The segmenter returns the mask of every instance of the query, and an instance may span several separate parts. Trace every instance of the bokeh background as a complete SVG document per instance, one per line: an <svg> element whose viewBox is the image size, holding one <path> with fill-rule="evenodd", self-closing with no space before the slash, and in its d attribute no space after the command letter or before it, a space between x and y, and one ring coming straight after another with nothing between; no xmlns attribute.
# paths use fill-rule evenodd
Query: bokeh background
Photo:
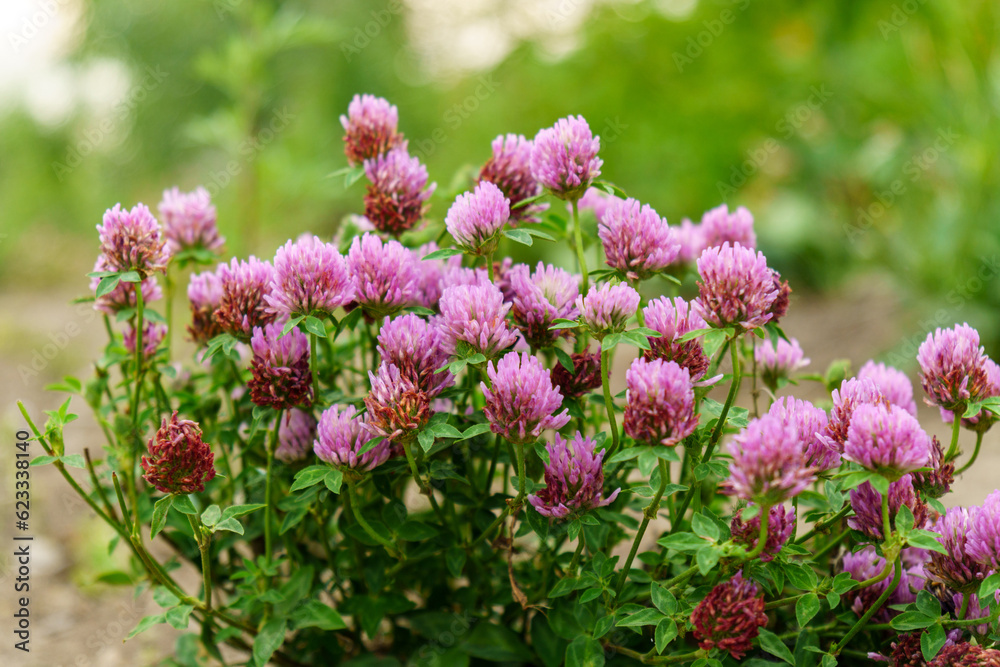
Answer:
<svg viewBox="0 0 1000 667"><path fill-rule="evenodd" d="M36 414L62 401L42 388L68 373L85 375L104 334L99 319L70 299L84 295L98 245L94 227L112 204L157 203L164 188L206 186L212 192L230 254L270 257L278 244L305 231L331 236L346 214L361 212L363 188L327 176L344 165L339 118L356 92L385 96L399 107L400 127L439 185L429 217L440 221L454 194L489 155L491 139L506 131L531 135L566 114L582 114L601 138L604 175L675 223L722 203L747 206L755 215L759 246L796 289L784 330L800 339L817 373L840 356L859 366L870 357L891 362L914 376L916 347L932 328L967 321L982 333L988 354L1000 355L1000 5L990 0L938 3L915 0L859 2L772 0L373 0L369 2L178 0L166 3L113 0L5 0L0 9L0 352L3 443L22 425L13 402L22 398ZM106 538L48 469L35 475L38 595L37 650L28 657L0 647L3 664L152 665L181 634L163 625L124 645L120 642L150 604L97 580L119 565L105 550ZM981 465L967 475L949 501L976 504L998 484L999 438L989 433ZM71 450L99 446L80 404L81 421ZM4 606L9 602L10 562L0 556ZM2 457L4 508L9 508L10 456ZM946 433L934 410L921 415L929 432ZM49 342L59 347L54 355L38 356ZM798 394L822 399L814 386Z"/></svg>

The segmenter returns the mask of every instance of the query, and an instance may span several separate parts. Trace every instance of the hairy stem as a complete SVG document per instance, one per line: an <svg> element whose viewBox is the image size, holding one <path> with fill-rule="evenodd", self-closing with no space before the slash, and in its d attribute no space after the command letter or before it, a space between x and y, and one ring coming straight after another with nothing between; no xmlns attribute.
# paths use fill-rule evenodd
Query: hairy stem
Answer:
<svg viewBox="0 0 1000 667"><path fill-rule="evenodd" d="M958 455L958 445L959 433L961 425L961 415L966 408L962 405L960 409L953 412L953 422L951 443L944 458L945 463L952 460Z"/></svg>
<svg viewBox="0 0 1000 667"><path fill-rule="evenodd" d="M893 578L889 585L872 605L866 610L864 614L838 643L831 648L830 653L835 656L839 654L855 635L862 630L867 623L881 608L898 585L901 577L902 568L901 565L901 556L897 556L894 567L887 562L886 573L891 568L894 572Z"/></svg>
<svg viewBox="0 0 1000 667"><path fill-rule="evenodd" d="M979 431L977 434L977 439L973 453L969 460L960 468L955 473L956 476L966 471L974 464L978 457L983 439L983 432Z"/></svg>
<svg viewBox="0 0 1000 667"><path fill-rule="evenodd" d="M389 540L374 530L364 517L361 507L360 497L357 492L356 483L352 477L348 476L344 478L347 483L349 492L348 497L349 502L352 506L353 514L356 521L367 534L378 543L383 546L391 557L402 560L404 557Z"/></svg>
<svg viewBox="0 0 1000 667"><path fill-rule="evenodd" d="M577 199L571 201L571 209L573 221L574 237L579 269L582 276L582 285L581 290L582 294L587 295L589 284L589 277L584 252L582 230L580 224Z"/></svg>
<svg viewBox="0 0 1000 667"><path fill-rule="evenodd" d="M616 587L616 597L620 596L628 577L631 565L636 555L642 539L650 521L657 516L660 503L668 482L669 476L667 468L667 462L663 459L658 459L658 465L660 476L660 485L654 497L644 510L643 515L643 520L634 539L628 556Z"/></svg>
<svg viewBox="0 0 1000 667"><path fill-rule="evenodd" d="M267 447L267 457L265 499L265 554L266 560L270 561L272 552L272 531L273 515L272 496L273 460L278 441L281 423L284 411L278 409L276 422L272 435Z"/></svg>
<svg viewBox="0 0 1000 667"><path fill-rule="evenodd" d="M605 460L608 460L617 450L619 443L619 436L615 413L614 405L610 390L609 377L610 355L610 351L601 350L601 364L600 368L602 387L605 405L612 437L612 444L606 455Z"/></svg>

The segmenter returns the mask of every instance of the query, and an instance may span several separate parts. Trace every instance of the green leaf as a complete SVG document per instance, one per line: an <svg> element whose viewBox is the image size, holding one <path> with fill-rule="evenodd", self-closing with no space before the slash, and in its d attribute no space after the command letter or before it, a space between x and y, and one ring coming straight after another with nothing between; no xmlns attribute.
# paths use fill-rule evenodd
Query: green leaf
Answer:
<svg viewBox="0 0 1000 667"><path fill-rule="evenodd" d="M655 625L666 616L657 609L649 608L645 608L622 619L617 622L617 627L639 627L649 625Z"/></svg>
<svg viewBox="0 0 1000 667"><path fill-rule="evenodd" d="M131 576L124 572L120 571L111 571L102 574L95 578L95 582L103 583L114 586L130 586L134 584Z"/></svg>
<svg viewBox="0 0 1000 667"><path fill-rule="evenodd" d="M187 495L176 495L173 500L172 507L182 513L188 515L197 515L198 513L191 500Z"/></svg>
<svg viewBox="0 0 1000 667"><path fill-rule="evenodd" d="M510 206L511 210L516 210L530 205L542 199L546 196L546 192L541 194L526 198L515 203Z"/></svg>
<svg viewBox="0 0 1000 667"><path fill-rule="evenodd" d="M78 454L72 454L61 457L61 460L64 466L82 469L86 467L85 461L82 455Z"/></svg>
<svg viewBox="0 0 1000 667"><path fill-rule="evenodd" d="M343 475L341 470L334 468L329 470L323 479L326 488L332 493L339 494L341 490Z"/></svg>
<svg viewBox="0 0 1000 667"><path fill-rule="evenodd" d="M457 439L462 439L465 435L449 424L446 423L442 423L431 426L430 429L436 438Z"/></svg>
<svg viewBox="0 0 1000 667"><path fill-rule="evenodd" d="M525 232L534 237L535 237L550 241L557 241L554 237L532 226L527 226L522 228Z"/></svg>
<svg viewBox="0 0 1000 667"><path fill-rule="evenodd" d="M188 627L190 615L194 608L192 605L181 605L168 610L164 615L167 623L176 629L180 630L184 630Z"/></svg>
<svg viewBox="0 0 1000 667"><path fill-rule="evenodd" d="M651 348L647 338L645 335L632 331L627 331L622 334L624 338L631 342L635 346L643 350L650 350Z"/></svg>
<svg viewBox="0 0 1000 667"><path fill-rule="evenodd" d="M435 260L446 259L453 256L463 254L463 250L451 247L453 248L443 248L432 252L422 257L423 260Z"/></svg>
<svg viewBox="0 0 1000 667"><path fill-rule="evenodd" d="M244 534L244 527L237 518L228 518L221 521L214 526L214 531L224 530L236 533L242 535Z"/></svg>
<svg viewBox="0 0 1000 667"><path fill-rule="evenodd" d="M623 335L619 333L613 333L604 337L601 343L601 351L604 352L613 350L618 345Z"/></svg>
<svg viewBox="0 0 1000 667"><path fill-rule="evenodd" d="M99 298L113 291L118 285L120 281L120 274L112 274L102 278L99 283L96 290L96 296Z"/></svg>
<svg viewBox="0 0 1000 667"><path fill-rule="evenodd" d="M150 535L151 540L164 528L166 521L167 514L173 503L175 496L169 495L158 500L154 505L151 522Z"/></svg>
<svg viewBox="0 0 1000 667"><path fill-rule="evenodd" d="M376 446L384 440L384 436L377 436L368 440L362 447L358 452L358 456L360 456L375 448Z"/></svg>
<svg viewBox="0 0 1000 667"><path fill-rule="evenodd" d="M713 569L718 562L721 556L720 550L714 545L708 545L696 552L696 563L701 574L705 575Z"/></svg>
<svg viewBox="0 0 1000 667"><path fill-rule="evenodd" d="M434 443L434 434L428 429L423 429L418 434L418 442L425 454L431 449Z"/></svg>
<svg viewBox="0 0 1000 667"><path fill-rule="evenodd" d="M579 636L567 646L565 657L565 667L603 667L605 664L605 657L603 648L599 641L588 636Z"/></svg>
<svg viewBox="0 0 1000 667"><path fill-rule="evenodd" d="M715 330L711 328L703 328L690 331L675 339L674 340L675 343L681 343L701 337Z"/></svg>
<svg viewBox="0 0 1000 667"><path fill-rule="evenodd" d="M899 509L896 514L895 521L896 528L905 534L912 530L914 523L914 517L911 510L904 503Z"/></svg>
<svg viewBox="0 0 1000 667"><path fill-rule="evenodd" d="M215 526L221 518L222 512L218 505L212 504L202 513L201 518L202 523L209 527Z"/></svg>
<svg viewBox="0 0 1000 667"><path fill-rule="evenodd" d="M140 274L136 271L128 271L120 274L120 278L122 282L137 283L141 281Z"/></svg>
<svg viewBox="0 0 1000 667"><path fill-rule="evenodd" d="M947 636L943 628L940 624L935 624L920 636L921 651L924 658L927 662L931 662L947 641Z"/></svg>
<svg viewBox="0 0 1000 667"><path fill-rule="evenodd" d="M222 519L234 518L246 515L266 507L266 504L246 504L231 506L225 509L222 514Z"/></svg>
<svg viewBox="0 0 1000 667"><path fill-rule="evenodd" d="M503 235L515 242L528 246L533 245L533 240L531 235L523 229L508 229L503 232Z"/></svg>
<svg viewBox="0 0 1000 667"><path fill-rule="evenodd" d="M685 552L696 551L701 549L708 544L705 540L689 532L680 532L660 538L657 542L658 545L679 551Z"/></svg>
<svg viewBox="0 0 1000 667"><path fill-rule="evenodd" d="M692 518L692 530L697 535L712 540L718 540L720 536L720 532L719 528L713 521L703 514L694 514Z"/></svg>
<svg viewBox="0 0 1000 667"><path fill-rule="evenodd" d="M468 655L493 662L505 662L522 663L532 660L535 655L524 644L516 633L506 627L482 620L475 624L472 630L465 637L461 643L461 649Z"/></svg>
<svg viewBox="0 0 1000 667"><path fill-rule="evenodd" d="M929 531L921 530L912 530L906 537L907 543L913 546L927 550L935 551L947 555L945 547L941 545L937 538L937 534Z"/></svg>
<svg viewBox="0 0 1000 667"><path fill-rule="evenodd" d="M993 596L996 590L1000 589L1000 572L991 575L982 581L978 594L979 600L987 599Z"/></svg>
<svg viewBox="0 0 1000 667"><path fill-rule="evenodd" d="M284 640L287 626L287 619L283 618L273 618L268 622L258 634L254 640L253 647L253 655L254 661L258 666L262 667L266 665L275 651L280 647Z"/></svg>
<svg viewBox="0 0 1000 667"><path fill-rule="evenodd" d="M298 323L305 319L305 315L298 315L298 316L290 318L283 327L282 332L282 336L286 334L298 325Z"/></svg>
<svg viewBox="0 0 1000 667"><path fill-rule="evenodd" d="M174 607L180 603L180 599L166 588L161 586L153 590L153 600L161 607L168 608Z"/></svg>
<svg viewBox="0 0 1000 667"><path fill-rule="evenodd" d="M165 623L165 614L160 614L158 615L147 616L142 618L135 628L126 636L126 640L130 639L135 636L143 632L155 624Z"/></svg>
<svg viewBox="0 0 1000 667"><path fill-rule="evenodd" d="M664 614L671 615L677 611L678 605L676 598L667 588L654 581L651 585L651 598L654 605Z"/></svg>
<svg viewBox="0 0 1000 667"><path fill-rule="evenodd" d="M936 618L927 615L922 612L916 611L904 612L893 618L890 622L890 626L894 629L902 631L907 631L925 628L935 623Z"/></svg>
<svg viewBox="0 0 1000 667"><path fill-rule="evenodd" d="M312 465L298 472L295 476L295 480L289 491L293 492L316 484L323 480L331 469L328 465Z"/></svg>
<svg viewBox="0 0 1000 667"><path fill-rule="evenodd" d="M616 185L608 181L602 180L592 182L592 187L599 189L610 195L618 197L622 199L626 199L627 195L623 189Z"/></svg>
<svg viewBox="0 0 1000 667"><path fill-rule="evenodd" d="M49 464L60 459L56 456L43 455L35 458L29 463L29 466L40 466Z"/></svg>
<svg viewBox="0 0 1000 667"><path fill-rule="evenodd" d="M675 621L668 618L664 618L657 624L654 635L655 646L658 653L662 653L666 646L676 638L678 634L678 628Z"/></svg>
<svg viewBox="0 0 1000 667"><path fill-rule="evenodd" d="M452 576L456 578L460 577L464 568L467 558L465 550L459 547L450 547L445 553L445 562L448 569Z"/></svg>
<svg viewBox="0 0 1000 667"><path fill-rule="evenodd" d="M575 328L579 327L580 325L579 321L560 318L553 321L555 322L551 326L550 324L549 330L557 330Z"/></svg>
<svg viewBox="0 0 1000 667"><path fill-rule="evenodd" d="M396 533L402 540L415 542L424 541L436 537L438 533L435 529L428 524L412 520L408 520L396 529Z"/></svg>
<svg viewBox="0 0 1000 667"><path fill-rule="evenodd" d="M321 601L313 599L298 605L291 614L292 627L297 630L302 628L313 627L326 631L334 631L346 628L346 624L338 612Z"/></svg>
<svg viewBox="0 0 1000 667"><path fill-rule="evenodd" d="M776 634L761 627L759 633L759 639L761 648L768 653L777 657L789 664L795 665L794 657L786 645L780 640Z"/></svg>
<svg viewBox="0 0 1000 667"><path fill-rule="evenodd" d="M916 605L918 610L929 616L939 617L942 612L939 600L927 590L922 590L917 594Z"/></svg>
<svg viewBox="0 0 1000 667"><path fill-rule="evenodd" d="M326 328L323 322L319 319L313 316L307 316L304 321L304 327L307 332L319 338L327 338L327 333Z"/></svg>
<svg viewBox="0 0 1000 667"><path fill-rule="evenodd" d="M795 610L797 623L802 630L806 629L810 620L816 616L820 609L820 602L818 596L814 593L809 593L798 600Z"/></svg>
<svg viewBox="0 0 1000 667"><path fill-rule="evenodd" d="M490 432L491 428L489 423L481 423L479 424L475 424L471 426L462 433L462 440L466 440L479 435Z"/></svg>

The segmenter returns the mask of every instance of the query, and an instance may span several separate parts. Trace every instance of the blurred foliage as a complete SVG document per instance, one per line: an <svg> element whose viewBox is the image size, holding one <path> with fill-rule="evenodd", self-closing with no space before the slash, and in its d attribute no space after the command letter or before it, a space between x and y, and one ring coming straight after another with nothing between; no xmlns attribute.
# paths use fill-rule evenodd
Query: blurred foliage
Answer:
<svg viewBox="0 0 1000 667"><path fill-rule="evenodd" d="M987 0L954 3L793 1L700 2L682 19L664 11L687 3L666 1L599 5L588 16L574 50L555 59L542 36L521 43L492 71L442 79L426 71L408 35L409 5L357 49L357 36L383 3L255 2L248 0L178 0L169 4L94 0L87 5L85 35L72 59L113 58L127 65L137 85L149 70L166 73L79 165L60 175L53 166L84 142L98 121L81 114L57 129L43 129L16 112L0 120L0 198L5 204L4 231L16 242L0 244L4 280L19 278L17 237L32 225L78 236L96 252L93 228L104 209L118 201L155 203L164 187L217 183L220 224L234 252L268 255L277 243L304 230L331 234L345 213L361 211L362 185L349 189L325 175L343 166L338 118L355 92L379 93L399 106L401 128L440 185L430 216L441 219L454 193L465 185L452 177L479 167L460 163L470 153L487 159L490 139L508 131L528 135L570 113L582 113L603 139L604 174L675 223L723 202L747 205L756 215L761 248L798 289L829 289L857 270L886 269L913 300L915 329L943 309L945 325L968 318L993 341L1000 337L1000 281L982 260L1000 251L1000 122L1000 4ZM537 6L550 24L581 4L564 1ZM288 121L272 135L266 132L281 117Z"/></svg>

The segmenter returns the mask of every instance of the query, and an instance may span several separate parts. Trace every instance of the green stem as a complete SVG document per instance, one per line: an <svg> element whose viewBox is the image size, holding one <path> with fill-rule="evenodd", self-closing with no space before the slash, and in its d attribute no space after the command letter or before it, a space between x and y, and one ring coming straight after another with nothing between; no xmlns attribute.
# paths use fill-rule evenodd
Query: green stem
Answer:
<svg viewBox="0 0 1000 667"><path fill-rule="evenodd" d="M964 412L966 406L962 405L960 409L953 412L953 422L951 443L944 459L945 463L952 460L958 455L958 445L959 433L961 425L961 416Z"/></svg>
<svg viewBox="0 0 1000 667"><path fill-rule="evenodd" d="M818 551L813 554L813 560L817 562L828 553L839 545L842 540L850 533L850 529L846 529L825 545Z"/></svg>
<svg viewBox="0 0 1000 667"><path fill-rule="evenodd" d="M753 550L748 553L745 557L746 560L751 560L758 557L763 551L766 545L769 523L769 515L770 507L761 505L760 508L760 530L758 536L757 542Z"/></svg>
<svg viewBox="0 0 1000 667"><path fill-rule="evenodd" d="M312 377L313 401L314 405L320 405L320 394L318 374L317 336L312 333L309 334L310 346L310 369Z"/></svg>
<svg viewBox="0 0 1000 667"><path fill-rule="evenodd" d="M889 500L889 494L888 492L882 495L882 510L883 532L883 541L887 541L891 533L890 511Z"/></svg>
<svg viewBox="0 0 1000 667"><path fill-rule="evenodd" d="M135 367L134 371L135 379L134 395L131 407L132 417L132 431L133 437L129 447L131 453L127 480L130 499L134 508L138 509L137 494L137 484L136 465L141 437L139 429L139 417L141 392L143 377L142 367L143 355L144 304L141 283L133 283L136 296L136 330L134 363ZM133 530L138 530L138 520Z"/></svg>
<svg viewBox="0 0 1000 667"><path fill-rule="evenodd" d="M601 350L601 364L600 369L602 386L605 405L612 437L612 444L605 457L607 461L617 450L619 443L619 435L616 421L614 405L610 390L609 377L610 351Z"/></svg>
<svg viewBox="0 0 1000 667"><path fill-rule="evenodd" d="M488 276L490 283L494 283L495 278L494 273L494 264L493 257L494 253L491 252L485 257L487 266Z"/></svg>
<svg viewBox="0 0 1000 667"><path fill-rule="evenodd" d="M983 432L979 431L977 434L977 438L973 454L966 464L965 464L955 472L956 476L961 474L971 467L977 459L979 454L983 438Z"/></svg>
<svg viewBox="0 0 1000 667"><path fill-rule="evenodd" d="M672 589L676 588L683 584L693 576L699 572L699 567L695 565L673 578L667 581L662 583L663 586L672 591Z"/></svg>
<svg viewBox="0 0 1000 667"><path fill-rule="evenodd" d="M404 556L390 541L380 534L376 532L364 517L361 508L360 498L357 492L356 483L350 475L344 478L348 485L349 494L348 499L352 506L354 517L357 522L368 535L385 548L388 554L392 557L402 560Z"/></svg>
<svg viewBox="0 0 1000 667"><path fill-rule="evenodd" d="M199 515L187 515L190 524L201 556L205 606L206 610L211 610L212 606L212 586L210 552L211 534L203 529L203 525Z"/></svg>
<svg viewBox="0 0 1000 667"><path fill-rule="evenodd" d="M894 571L893 578L889 585L872 605L866 610L864 614L838 643L832 647L830 653L835 656L839 654L855 635L862 630L865 625L881 608L898 585L901 577L902 568L901 565L901 556L897 556L894 567L888 564L886 571L890 568Z"/></svg>
<svg viewBox="0 0 1000 667"><path fill-rule="evenodd" d="M734 338L731 347L731 356L733 371L733 377L731 382L730 389L716 425L702 459L703 463L709 461L724 429L728 414L734 402L741 383L741 371L738 347Z"/></svg>
<svg viewBox="0 0 1000 667"><path fill-rule="evenodd" d="M971 594L967 593L962 593L962 603L958 615L958 620L965 620L968 610L969 604L971 598Z"/></svg>
<svg viewBox="0 0 1000 667"><path fill-rule="evenodd" d="M579 268L582 276L582 294L586 295L588 291L589 281L588 271L584 254L582 231L580 224L577 199L571 200L571 209L573 221L574 237Z"/></svg>
<svg viewBox="0 0 1000 667"><path fill-rule="evenodd" d="M843 519L852 509L849 503L839 511L831 518L816 524L812 530L802 537L795 540L794 543L799 544L806 542L827 528Z"/></svg>
<svg viewBox="0 0 1000 667"><path fill-rule="evenodd" d="M570 563L566 571L568 576L573 577L575 576L576 571L585 543L585 532L581 530L578 539L578 544Z"/></svg>
<svg viewBox="0 0 1000 667"><path fill-rule="evenodd" d="M271 561L272 547L272 527L273 517L272 494L273 460L277 444L284 410L277 410L277 417L273 433L267 448L266 484L265 489L265 556L267 561Z"/></svg>
<svg viewBox="0 0 1000 667"><path fill-rule="evenodd" d="M631 565L636 555L642 539L650 521L657 516L659 505L666 488L668 478L667 463L664 459L657 459L660 475L660 484L656 494L644 510L642 522L635 537L623 569L620 575L616 588L616 598L620 596L629 574Z"/></svg>
<svg viewBox="0 0 1000 667"><path fill-rule="evenodd" d="M496 469L500 449L502 440L502 434L496 434L495 444L492 457L483 487L484 497L489 497Z"/></svg>
<svg viewBox="0 0 1000 667"><path fill-rule="evenodd" d="M518 494L512 501L508 501L508 504L496 519L475 539L469 545L470 548L476 545L484 539L504 521L506 517L519 510L523 502L525 495L525 487L526 481L525 476L524 447L524 443L518 443L517 447L518 451L517 460L518 466L519 488Z"/></svg>
<svg viewBox="0 0 1000 667"><path fill-rule="evenodd" d="M167 357L167 362L169 365L172 349L173 325L173 283L170 273L172 263L168 263L165 272L165 298L166 320L167 330L165 338L165 345ZM135 283L137 291L141 291L141 283Z"/></svg>

